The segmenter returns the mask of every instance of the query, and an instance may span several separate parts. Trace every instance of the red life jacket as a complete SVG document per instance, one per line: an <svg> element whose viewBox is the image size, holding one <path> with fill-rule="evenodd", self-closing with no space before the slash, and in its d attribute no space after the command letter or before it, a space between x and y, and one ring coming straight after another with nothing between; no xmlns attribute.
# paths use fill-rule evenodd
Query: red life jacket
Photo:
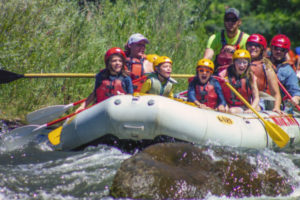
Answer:
<svg viewBox="0 0 300 200"><path fill-rule="evenodd" d="M255 61L251 62L251 66L250 64L251 69L257 78L257 80L258 90L261 91L268 92L266 93L270 94L269 87L267 80L266 67L262 60L258 60L260 61Z"/></svg>
<svg viewBox="0 0 300 200"><path fill-rule="evenodd" d="M118 94L118 92L121 93L126 93L122 86L123 78L121 75L121 77L112 81L108 79L102 80L101 84L96 90L96 101L97 103L102 101L105 100L110 97Z"/></svg>
<svg viewBox="0 0 300 200"><path fill-rule="evenodd" d="M215 89L214 85L209 82L211 81L208 81L205 85L201 86L200 84L196 84L195 89L196 98L200 103L204 104L209 107L214 109L216 107L217 103L218 96L217 95L215 91Z"/></svg>
<svg viewBox="0 0 300 200"><path fill-rule="evenodd" d="M251 102L252 93L251 90L249 82L249 80L245 77L238 79L232 75L228 73L227 69L224 77L228 76L229 83L249 102ZM230 107L236 106L240 106L244 105L242 101L231 91L225 83L224 81L220 81L221 86L222 88L223 94L227 103Z"/></svg>
<svg viewBox="0 0 300 200"><path fill-rule="evenodd" d="M227 65L228 65L232 64L233 60L232 62L233 53L235 52L228 52L225 47L228 46L228 45L225 38L225 32L226 31L222 30L221 35L221 39L222 47L219 54L217 55L216 56L215 63L216 67ZM242 39L244 32L240 32L238 39L235 45L232 46L234 47L236 51L237 50L240 48L240 43ZM229 45L231 46L233 45Z"/></svg>
<svg viewBox="0 0 300 200"><path fill-rule="evenodd" d="M144 58L140 59L135 58L131 58L127 57L126 62L127 70L131 71L130 72L130 74L132 81L134 81L135 79L142 78L140 77L144 76L144 68L143 66ZM133 82L133 90L134 88L134 92L139 92L142 86L145 81L145 79L142 79L142 80L135 82Z"/></svg>
<svg viewBox="0 0 300 200"><path fill-rule="evenodd" d="M295 65L297 59L296 55L293 51L293 50L290 49L288 52L289 57L288 62L291 64ZM294 69L295 71L295 67L293 67Z"/></svg>

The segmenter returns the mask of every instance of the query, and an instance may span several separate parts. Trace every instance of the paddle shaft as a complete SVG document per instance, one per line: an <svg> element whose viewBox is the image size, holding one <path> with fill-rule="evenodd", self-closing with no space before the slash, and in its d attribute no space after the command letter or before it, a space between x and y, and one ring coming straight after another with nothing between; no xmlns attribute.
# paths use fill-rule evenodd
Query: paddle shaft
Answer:
<svg viewBox="0 0 300 200"><path fill-rule="evenodd" d="M296 104L293 100L291 95L290 94L279 80L277 77L277 81L280 87L287 96L293 103L294 105L298 110L299 112L300 110L300 106Z"/></svg>
<svg viewBox="0 0 300 200"><path fill-rule="evenodd" d="M248 103L246 99L244 99L240 93L229 83L226 80L225 83L235 94L249 109L251 109L252 112L256 114L259 119L261 119L265 124L266 120L262 117L261 116L249 103Z"/></svg>
<svg viewBox="0 0 300 200"><path fill-rule="evenodd" d="M92 105L88 107L77 112L72 113L56 120L54 120L38 127L33 131L35 131L51 126L55 124L63 121L83 111L91 107L92 106L94 105Z"/></svg>
<svg viewBox="0 0 300 200"><path fill-rule="evenodd" d="M87 98L83 99L73 103L71 104L74 106L78 105L84 102Z"/></svg>
<svg viewBox="0 0 300 200"><path fill-rule="evenodd" d="M19 74L1 69L0 70L0 84L12 82L13 81L22 78L95 78L96 74L88 73L42 73L38 74L38 73ZM176 78L188 78L194 76L191 74L172 74L171 77Z"/></svg>
<svg viewBox="0 0 300 200"><path fill-rule="evenodd" d="M96 74L88 73L45 73L37 74L33 73L31 74L24 74L24 77L27 78L95 78ZM174 78L189 78L195 76L192 74L171 74L171 77Z"/></svg>

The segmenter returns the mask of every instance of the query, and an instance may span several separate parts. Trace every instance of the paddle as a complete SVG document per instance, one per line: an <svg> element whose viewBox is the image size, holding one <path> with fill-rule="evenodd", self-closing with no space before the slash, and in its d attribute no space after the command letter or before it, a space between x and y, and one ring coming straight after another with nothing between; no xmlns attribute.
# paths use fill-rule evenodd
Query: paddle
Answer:
<svg viewBox="0 0 300 200"><path fill-rule="evenodd" d="M242 96L227 80L224 80L226 85L227 85L232 92L250 109L251 109L253 113L255 113L260 120L264 123L266 130L269 135L277 145L281 148L285 146L289 141L290 138L289 138L288 134L277 125L269 121L266 121Z"/></svg>
<svg viewBox="0 0 300 200"><path fill-rule="evenodd" d="M82 103L86 100L86 98L76 102L68 104L69 105L57 105L51 106L44 108L42 108L33 112L29 113L26 117L27 122L28 122L31 124L38 124L38 125L46 123L53 120L57 118L61 115L65 113L68 109L72 108L72 107Z"/></svg>
<svg viewBox="0 0 300 200"><path fill-rule="evenodd" d="M12 82L12 81L17 80L21 78L94 78L96 74L88 73L39 73L33 73L23 74L19 74L1 69L0 70L0 84ZM176 78L188 78L193 76L195 75L189 74L172 74L171 77Z"/></svg>
<svg viewBox="0 0 300 200"><path fill-rule="evenodd" d="M4 83L8 83L12 81L17 80L21 78L61 78L94 78L95 76L95 74L88 74L82 73L78 74L68 73L43 73L39 74L35 73L23 74L19 74L1 69L0 70L0 84Z"/></svg>
<svg viewBox="0 0 300 200"><path fill-rule="evenodd" d="M72 113L63 117L50 122L46 123L42 125L29 125L16 128L9 132L9 136L10 135L14 137L15 136L20 136L27 137L31 135L41 134L44 129L57 123L65 120L85 110L89 108L89 107L86 108L81 110L77 112Z"/></svg>
<svg viewBox="0 0 300 200"><path fill-rule="evenodd" d="M291 95L290 94L279 80L278 78L277 80L280 87L288 98L289 98L292 103L297 109L299 112L300 110L300 106L296 104L293 100Z"/></svg>
<svg viewBox="0 0 300 200"><path fill-rule="evenodd" d="M265 100L271 101L275 101L275 98L269 94L265 92L261 91L259 91L259 97Z"/></svg>
<svg viewBox="0 0 300 200"><path fill-rule="evenodd" d="M188 90L184 90L184 91L179 92L174 95L175 99L176 98L187 100L187 96Z"/></svg>

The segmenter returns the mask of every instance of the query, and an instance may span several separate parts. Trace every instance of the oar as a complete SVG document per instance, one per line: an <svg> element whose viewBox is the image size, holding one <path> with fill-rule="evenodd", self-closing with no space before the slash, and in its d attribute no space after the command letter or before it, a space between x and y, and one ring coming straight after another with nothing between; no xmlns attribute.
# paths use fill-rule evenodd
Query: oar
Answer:
<svg viewBox="0 0 300 200"><path fill-rule="evenodd" d="M8 83L21 78L94 78L96 74L92 73L35 73L19 74L1 69L0 70L0 84L4 83ZM193 76L195 75L189 74L172 74L171 77L176 78L188 78Z"/></svg>
<svg viewBox="0 0 300 200"><path fill-rule="evenodd" d="M12 81L17 80L21 78L74 78L94 78L95 76L95 74L77 73L42 73L39 74L37 73L19 74L1 69L0 70L0 84L4 83L8 83Z"/></svg>
<svg viewBox="0 0 300 200"><path fill-rule="evenodd" d="M186 94L187 96L188 90L184 90L184 91L179 92L174 95L175 98L180 98L187 99Z"/></svg>
<svg viewBox="0 0 300 200"><path fill-rule="evenodd" d="M290 100L295 107L296 107L298 111L300 111L300 107L297 103L293 101L292 96L290 94L279 80L277 77L277 81L280 87Z"/></svg>
<svg viewBox="0 0 300 200"><path fill-rule="evenodd" d="M86 98L76 102L68 104L69 105L55 105L44 108L42 108L33 112L29 113L26 117L27 122L28 122L31 124L38 124L38 125L46 123L53 120L57 118L66 112L66 111L74 106L75 106L82 103L86 100Z"/></svg>
<svg viewBox="0 0 300 200"><path fill-rule="evenodd" d="M89 108L89 107L86 108L81 110L77 112L72 113L63 117L50 122L46 123L42 125L30 125L24 126L14 129L11 131L10 131L8 135L11 135L12 137L16 136L20 136L27 137L30 135L36 135L42 133L43 130L48 127L63 121L85 110Z"/></svg>
<svg viewBox="0 0 300 200"><path fill-rule="evenodd" d="M231 91L233 91L238 98L250 109L251 109L253 113L255 113L260 120L264 123L266 130L269 135L277 145L281 148L285 146L289 141L289 135L277 125L269 121L266 121L242 96L227 80L225 80L225 84L229 87Z"/></svg>
<svg viewBox="0 0 300 200"><path fill-rule="evenodd" d="M261 91L259 93L259 97L265 100L271 101L275 101L275 98L269 94L265 92Z"/></svg>

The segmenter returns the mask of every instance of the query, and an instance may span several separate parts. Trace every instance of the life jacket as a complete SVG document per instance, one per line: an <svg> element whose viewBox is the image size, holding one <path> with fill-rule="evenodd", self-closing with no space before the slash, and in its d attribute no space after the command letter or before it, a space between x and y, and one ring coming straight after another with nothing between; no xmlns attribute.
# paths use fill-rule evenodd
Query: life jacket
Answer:
<svg viewBox="0 0 300 200"><path fill-rule="evenodd" d="M295 65L296 61L297 58L295 52L294 54L293 50L290 49L288 52L289 58L288 62L290 63L294 63L292 64Z"/></svg>
<svg viewBox="0 0 300 200"><path fill-rule="evenodd" d="M205 85L196 84L195 86L195 90L196 98L200 103L204 104L209 107L214 109L217 105L218 96L216 92L215 93L215 89L214 85L210 79Z"/></svg>
<svg viewBox="0 0 300 200"><path fill-rule="evenodd" d="M261 91L268 92L266 93L270 94L269 87L267 79L266 69L266 65L264 64L262 60L258 60L260 61L252 61L250 65L251 69L257 78L257 82L258 90Z"/></svg>
<svg viewBox="0 0 300 200"><path fill-rule="evenodd" d="M126 65L127 69L130 73L130 74L132 81L133 81L140 78L143 76L144 76L144 68L143 66L144 58L140 59L127 57L126 60ZM134 92L138 92L140 91L142 86L145 81L145 79L141 79L140 81L134 82L133 82L133 86Z"/></svg>
<svg viewBox="0 0 300 200"><path fill-rule="evenodd" d="M237 77L230 73L229 74L227 69L223 76L226 77L227 75L230 84L249 102L251 102L252 94L249 81L248 78L244 77L243 78ZM222 88L223 94L227 103L230 107L235 106L240 106L244 105L242 101L230 90L224 81L220 81L220 84Z"/></svg>
<svg viewBox="0 0 300 200"><path fill-rule="evenodd" d="M223 29L221 32L221 39L222 47L219 54L217 56L216 54L215 65L217 69L220 66L228 65L232 64L232 57L234 52L228 52L225 47L229 46L233 46L232 45L228 45L225 38L225 32ZM242 39L244 32L240 32L238 39L235 45L233 45L234 49L236 50L240 49L240 43Z"/></svg>
<svg viewBox="0 0 300 200"><path fill-rule="evenodd" d="M102 101L105 100L110 97L118 94L119 93L126 93L122 85L124 77L122 76L120 76L120 77L113 80L109 80L109 79L102 80L100 85L96 90L96 101L97 103Z"/></svg>
<svg viewBox="0 0 300 200"><path fill-rule="evenodd" d="M167 80L165 84L163 86L160 80L158 79L158 75L155 73L152 74L147 77L151 80L151 87L149 91L147 92L150 94L155 94L164 96L168 97L172 89L173 85L171 82L172 81Z"/></svg>

